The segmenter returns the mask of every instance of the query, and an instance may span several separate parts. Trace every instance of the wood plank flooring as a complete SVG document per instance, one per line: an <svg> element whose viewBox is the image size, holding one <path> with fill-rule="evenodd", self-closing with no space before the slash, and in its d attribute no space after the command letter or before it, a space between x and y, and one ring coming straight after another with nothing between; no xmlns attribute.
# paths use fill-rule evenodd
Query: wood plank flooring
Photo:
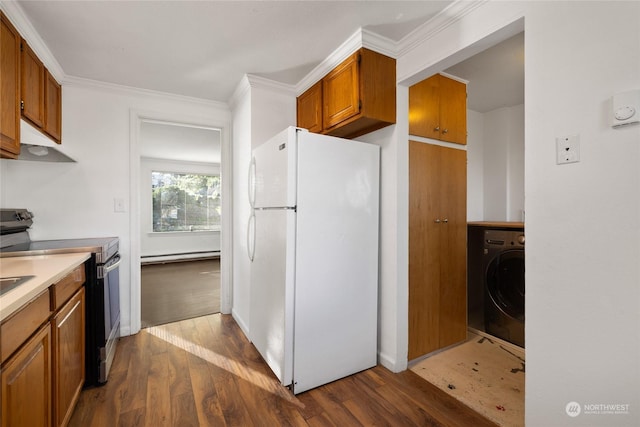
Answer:
<svg viewBox="0 0 640 427"><path fill-rule="evenodd" d="M142 328L220 312L220 259L204 259L191 261L175 262L160 264L146 264L141 266L141 318Z"/></svg>
<svg viewBox="0 0 640 427"><path fill-rule="evenodd" d="M121 338L108 382L104 386L83 390L69 426L353 426L497 426L410 371L395 374L379 366L295 396L278 382L255 348L246 338L230 315L215 314L144 329L136 335Z"/></svg>

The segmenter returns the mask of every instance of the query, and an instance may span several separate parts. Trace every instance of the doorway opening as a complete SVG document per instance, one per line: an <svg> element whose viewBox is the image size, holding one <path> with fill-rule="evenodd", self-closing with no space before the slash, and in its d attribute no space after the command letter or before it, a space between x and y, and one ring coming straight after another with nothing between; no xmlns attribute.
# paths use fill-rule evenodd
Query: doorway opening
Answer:
<svg viewBox="0 0 640 427"><path fill-rule="evenodd" d="M153 120L141 120L139 133L140 185L139 191L140 221L140 277L141 327L147 327L220 312L220 289L221 219L222 215L221 192L221 130L216 128Z"/></svg>
<svg viewBox="0 0 640 427"><path fill-rule="evenodd" d="M467 82L467 135L466 145L443 138L409 136L409 194L410 241L409 264L415 267L409 271L409 340L410 368L419 375L498 424L519 426L524 424L524 388L525 366L524 349L489 333L472 322L476 319L468 313L450 309L473 304L483 306L482 301L466 300L476 292L468 287L471 282L463 271L462 288L467 284L466 293L455 293L455 302L452 298L452 288L459 289L460 267L451 260L452 247L462 247L463 251L457 253L465 269L472 270L467 264L467 233L453 233L452 212L438 211L447 221L436 216L425 219L426 225L410 219L421 215L413 210L412 200L416 200L415 206L425 206L412 191L412 176L427 165L411 168L417 157L412 152L426 145L439 146L439 151L466 152L466 183L466 222L493 222L510 229L524 226L524 34L520 22L491 36L493 42L456 63L452 57L424 72L425 77L441 72ZM430 181L450 194L452 185L463 174L448 166L448 175L441 174L429 181L414 179L414 189ZM429 233L430 238L414 246L427 248L437 256L416 257L411 248L418 234L410 229L412 224L417 228L438 227L438 231ZM415 307L414 295L424 295L438 307ZM478 294L484 296L485 271L473 269L480 287ZM435 335L437 342L426 351L411 353L419 344L432 342ZM415 280L412 275L421 268L430 274L428 281ZM445 244L430 242L446 229L450 231ZM425 324L435 324L437 329L418 331L416 325L425 317ZM451 204L451 196L444 196L428 206L437 206ZM443 342L442 336L450 337L455 326L456 338ZM432 190L422 198L431 201ZM444 258L444 262L434 264L431 260ZM432 281L434 268L438 269ZM440 316L434 321L434 312ZM461 314L451 320L454 313ZM486 39L477 44L489 43Z"/></svg>

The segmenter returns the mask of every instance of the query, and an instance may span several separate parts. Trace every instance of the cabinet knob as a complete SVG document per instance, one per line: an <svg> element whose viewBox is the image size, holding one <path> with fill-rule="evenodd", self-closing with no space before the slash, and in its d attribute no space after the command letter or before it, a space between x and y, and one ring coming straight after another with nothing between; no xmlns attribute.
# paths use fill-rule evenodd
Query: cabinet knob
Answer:
<svg viewBox="0 0 640 427"><path fill-rule="evenodd" d="M445 218L443 221L443 223L448 223L448 218Z"/></svg>
<svg viewBox="0 0 640 427"><path fill-rule="evenodd" d="M434 221L435 223L439 223L442 221L439 219L435 219Z"/></svg>
<svg viewBox="0 0 640 427"><path fill-rule="evenodd" d="M445 129L441 132L444 134L448 133L448 129Z"/></svg>
<svg viewBox="0 0 640 427"><path fill-rule="evenodd" d="M439 132L440 130L439 126L437 127L436 128L435 126L434 131Z"/></svg>

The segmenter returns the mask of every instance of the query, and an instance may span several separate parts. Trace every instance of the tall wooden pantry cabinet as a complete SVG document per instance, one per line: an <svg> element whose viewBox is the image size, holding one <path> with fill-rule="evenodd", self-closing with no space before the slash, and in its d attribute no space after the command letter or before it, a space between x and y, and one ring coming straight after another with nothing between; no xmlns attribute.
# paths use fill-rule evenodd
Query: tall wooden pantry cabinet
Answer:
<svg viewBox="0 0 640 427"><path fill-rule="evenodd" d="M434 351L465 340L467 326L466 311L466 151L415 141L409 141L409 340L408 359L411 360Z"/></svg>

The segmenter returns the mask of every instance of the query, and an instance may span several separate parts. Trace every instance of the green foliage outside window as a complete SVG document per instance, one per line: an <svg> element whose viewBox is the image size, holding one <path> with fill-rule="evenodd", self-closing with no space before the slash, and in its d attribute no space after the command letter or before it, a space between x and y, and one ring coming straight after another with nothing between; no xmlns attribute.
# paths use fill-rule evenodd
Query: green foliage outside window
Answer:
<svg viewBox="0 0 640 427"><path fill-rule="evenodd" d="M152 177L153 232L200 231L206 231L219 230L221 209L220 200L220 177L212 175L177 173L153 171Z"/></svg>

